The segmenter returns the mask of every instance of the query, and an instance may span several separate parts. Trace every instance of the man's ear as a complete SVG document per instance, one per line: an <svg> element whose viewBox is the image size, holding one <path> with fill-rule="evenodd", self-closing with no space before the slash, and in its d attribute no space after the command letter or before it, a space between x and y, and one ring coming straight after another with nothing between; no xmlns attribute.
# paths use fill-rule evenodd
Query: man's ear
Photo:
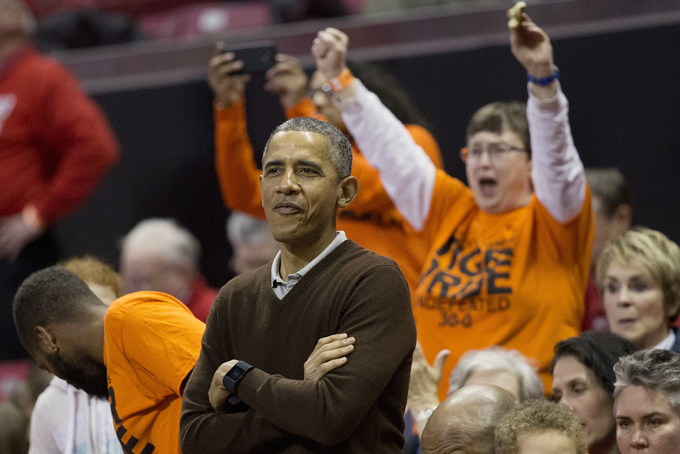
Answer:
<svg viewBox="0 0 680 454"><path fill-rule="evenodd" d="M40 326L34 326L34 332L39 340L39 344L44 347L45 351L53 352L57 351L58 347L56 342L56 338L48 331L44 327Z"/></svg>
<svg viewBox="0 0 680 454"><path fill-rule="evenodd" d="M261 204L264 209L264 200L262 197L262 190L263 174L259 176L259 185L261 196Z"/></svg>
<svg viewBox="0 0 680 454"><path fill-rule="evenodd" d="M357 179L353 176L349 176L340 181L338 185L338 207L343 208L349 205L355 198L358 193L359 187L359 183Z"/></svg>

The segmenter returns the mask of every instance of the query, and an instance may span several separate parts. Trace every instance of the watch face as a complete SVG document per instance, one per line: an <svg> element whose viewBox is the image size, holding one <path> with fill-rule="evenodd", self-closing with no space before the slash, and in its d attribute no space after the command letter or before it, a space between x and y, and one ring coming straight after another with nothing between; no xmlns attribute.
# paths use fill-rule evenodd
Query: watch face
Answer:
<svg viewBox="0 0 680 454"><path fill-rule="evenodd" d="M243 371L244 370L236 366L235 366L230 369L230 371L225 375L228 377L233 380L236 380L242 373Z"/></svg>

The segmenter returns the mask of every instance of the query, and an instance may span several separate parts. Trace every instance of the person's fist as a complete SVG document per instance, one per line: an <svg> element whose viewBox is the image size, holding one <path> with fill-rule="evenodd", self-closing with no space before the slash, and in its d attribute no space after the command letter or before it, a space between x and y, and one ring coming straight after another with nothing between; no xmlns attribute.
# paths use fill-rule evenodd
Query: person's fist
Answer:
<svg viewBox="0 0 680 454"><path fill-rule="evenodd" d="M332 28L327 28L318 32L311 49L312 54L316 60L317 70L324 74L329 79L334 78L341 74L346 66L346 58L348 43L349 40L347 35L339 30Z"/></svg>

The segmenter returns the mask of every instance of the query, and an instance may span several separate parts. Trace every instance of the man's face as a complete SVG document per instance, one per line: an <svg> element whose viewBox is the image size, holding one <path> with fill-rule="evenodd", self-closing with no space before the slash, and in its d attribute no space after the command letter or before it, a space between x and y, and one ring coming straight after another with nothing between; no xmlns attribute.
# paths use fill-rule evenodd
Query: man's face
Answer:
<svg viewBox="0 0 680 454"><path fill-rule="evenodd" d="M90 358L81 350L77 349L68 353L60 350L58 353L41 353L33 355L41 369L47 370L75 387L84 391L90 395L104 398L108 397L108 390L106 368L104 365Z"/></svg>
<svg viewBox="0 0 680 454"><path fill-rule="evenodd" d="M327 142L325 137L318 133L294 131L282 131L275 134L270 142L263 161L263 174L260 179L262 202L273 237L280 243L310 247L331 238L335 231L335 218L342 189L334 166L327 151Z"/></svg>
<svg viewBox="0 0 680 454"><path fill-rule="evenodd" d="M525 146L518 134L506 129L500 134L487 131L481 131L471 136L467 143L468 157L466 164L466 174L469 186L473 192L474 198L480 209L486 213L493 214L504 213L525 206L530 202L532 192L531 179L531 162L527 153L523 151L509 151L502 154L489 153L489 149L509 147L513 147L524 150ZM485 150L475 159L471 159L475 150Z"/></svg>
<svg viewBox="0 0 680 454"><path fill-rule="evenodd" d="M627 386L617 398L615 413L617 424L617 439L619 448L622 454L644 453L649 454L671 454L677 453L680 446L680 418L672 406L667 395L656 391L650 391L638 386Z"/></svg>

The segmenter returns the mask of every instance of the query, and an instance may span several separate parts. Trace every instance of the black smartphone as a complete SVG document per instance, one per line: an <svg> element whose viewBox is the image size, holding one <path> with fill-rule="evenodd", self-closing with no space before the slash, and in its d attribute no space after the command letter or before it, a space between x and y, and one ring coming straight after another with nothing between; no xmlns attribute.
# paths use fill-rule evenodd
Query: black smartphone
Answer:
<svg viewBox="0 0 680 454"><path fill-rule="evenodd" d="M222 53L231 52L235 53L235 60L240 60L245 64L239 73L264 73L276 63L275 58L277 51L275 46L270 43L259 43L244 46L225 48Z"/></svg>

